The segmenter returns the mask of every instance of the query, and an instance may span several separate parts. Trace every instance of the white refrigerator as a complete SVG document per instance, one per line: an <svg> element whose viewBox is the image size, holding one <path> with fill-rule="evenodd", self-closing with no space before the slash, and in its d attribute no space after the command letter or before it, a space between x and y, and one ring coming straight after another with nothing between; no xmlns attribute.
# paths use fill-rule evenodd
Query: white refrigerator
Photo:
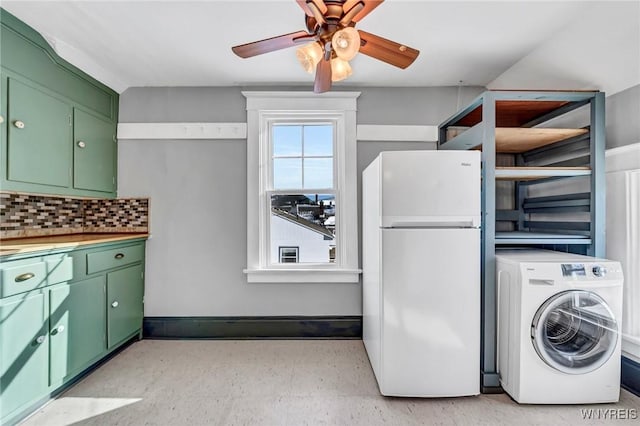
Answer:
<svg viewBox="0 0 640 426"><path fill-rule="evenodd" d="M481 176L479 151L400 151L381 153L363 172L362 190L363 198L363 341L381 393L388 396L423 397L442 397L476 395L480 392L480 271Z"/></svg>

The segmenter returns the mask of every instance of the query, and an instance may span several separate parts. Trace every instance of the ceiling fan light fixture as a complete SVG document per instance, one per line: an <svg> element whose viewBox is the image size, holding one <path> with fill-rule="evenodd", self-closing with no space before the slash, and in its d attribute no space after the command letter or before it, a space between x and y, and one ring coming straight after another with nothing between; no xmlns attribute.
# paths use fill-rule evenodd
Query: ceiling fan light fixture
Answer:
<svg viewBox="0 0 640 426"><path fill-rule="evenodd" d="M342 59L338 57L331 59L331 71L332 81L335 82L343 80L347 78L352 75L352 69L348 61Z"/></svg>
<svg viewBox="0 0 640 426"><path fill-rule="evenodd" d="M323 50L321 46L316 42L312 42L301 47L296 50L296 56L298 60L303 68L307 73L312 74L316 70L316 66L318 62L322 59L323 55Z"/></svg>
<svg viewBox="0 0 640 426"><path fill-rule="evenodd" d="M296 0L297 4L301 7L305 14L305 29L231 47L232 51L241 58L247 58L287 48L296 47L296 56L305 71L314 75L314 93L324 93L331 89L332 82L344 80L353 73L349 63L359 52L365 55L404 70L415 61L420 52L415 49L353 27L384 1L382 0Z"/></svg>
<svg viewBox="0 0 640 426"><path fill-rule="evenodd" d="M346 61L348 61L354 58L360 49L360 36L357 30L353 27L346 27L337 31L336 31L332 38L332 47L338 57Z"/></svg>

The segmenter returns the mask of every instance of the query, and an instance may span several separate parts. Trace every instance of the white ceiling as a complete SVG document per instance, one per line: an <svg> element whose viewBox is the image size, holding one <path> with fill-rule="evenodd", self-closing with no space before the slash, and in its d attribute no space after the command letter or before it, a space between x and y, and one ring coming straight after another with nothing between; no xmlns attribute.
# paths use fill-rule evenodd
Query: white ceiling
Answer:
<svg viewBox="0 0 640 426"><path fill-rule="evenodd" d="M230 1L3 1L1 6L41 32L63 57L118 91L134 86L203 86L312 84L313 76L305 73L297 63L293 48L246 59L237 58L231 51L231 46L304 29L303 13L294 0ZM578 1L466 1L412 1L388 0L358 24L359 28L418 49L422 52L415 63L405 71L359 54L352 62L354 74L342 84L376 86L439 86L460 84L486 86L516 63L570 25L579 22L585 13L597 13L598 8L606 8L608 2Z"/></svg>

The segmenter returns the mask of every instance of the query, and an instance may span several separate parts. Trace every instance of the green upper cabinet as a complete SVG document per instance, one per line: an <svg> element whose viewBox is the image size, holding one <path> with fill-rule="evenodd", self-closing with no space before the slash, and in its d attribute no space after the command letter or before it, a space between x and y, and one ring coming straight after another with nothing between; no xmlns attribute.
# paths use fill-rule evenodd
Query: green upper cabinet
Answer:
<svg viewBox="0 0 640 426"><path fill-rule="evenodd" d="M115 191L116 156L115 143L115 136L116 128L114 123L98 118L79 109L74 109L74 161L73 184L74 188L81 189L108 192Z"/></svg>
<svg viewBox="0 0 640 426"><path fill-rule="evenodd" d="M114 140L117 123L118 94L58 56L41 35L0 7L0 90L0 185L3 190L63 195L101 197L116 197L116 172L117 146Z"/></svg>
<svg viewBox="0 0 640 426"><path fill-rule="evenodd" d="M72 111L70 106L66 103L41 91L13 79L9 79L8 136L8 180L15 181L64 187L68 187L70 183L71 152L70 147Z"/></svg>

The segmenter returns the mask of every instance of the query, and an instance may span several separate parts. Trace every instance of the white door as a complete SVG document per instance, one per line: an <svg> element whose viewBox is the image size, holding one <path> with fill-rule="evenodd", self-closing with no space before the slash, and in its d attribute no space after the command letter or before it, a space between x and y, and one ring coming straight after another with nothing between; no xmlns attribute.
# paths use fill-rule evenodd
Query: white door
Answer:
<svg viewBox="0 0 640 426"><path fill-rule="evenodd" d="M380 384L381 391L384 395L407 396L452 396L473 395L479 393L480 359L480 231L476 229L384 229L382 233L382 284L383 288L382 377Z"/></svg>
<svg viewBox="0 0 640 426"><path fill-rule="evenodd" d="M403 152L384 152L380 154L381 164L381 175L382 201L381 222L383 227L412 226L466 226L479 226L481 210L480 199L481 182L480 155L479 151L407 151ZM451 220L460 224L447 225Z"/></svg>

